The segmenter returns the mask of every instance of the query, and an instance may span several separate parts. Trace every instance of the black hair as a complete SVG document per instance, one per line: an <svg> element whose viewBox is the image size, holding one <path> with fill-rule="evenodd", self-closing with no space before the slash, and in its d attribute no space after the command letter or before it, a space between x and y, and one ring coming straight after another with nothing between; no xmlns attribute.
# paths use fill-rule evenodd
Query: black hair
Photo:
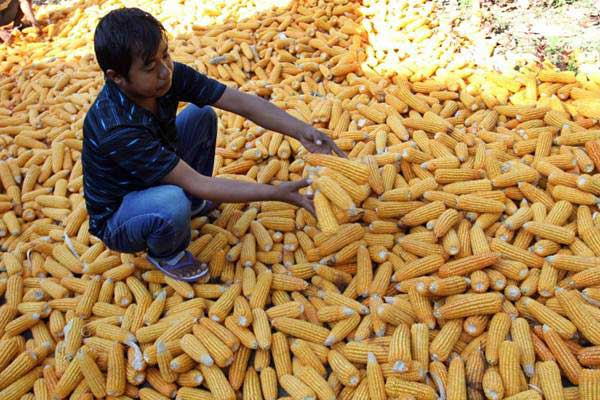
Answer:
<svg viewBox="0 0 600 400"><path fill-rule="evenodd" d="M95 30L94 39L94 45L97 61L104 74L110 68L126 79L133 61L137 57L141 57L144 63L148 63L158 50L162 40L168 41L165 27L151 14L138 8L122 8L111 11L100 20Z"/></svg>

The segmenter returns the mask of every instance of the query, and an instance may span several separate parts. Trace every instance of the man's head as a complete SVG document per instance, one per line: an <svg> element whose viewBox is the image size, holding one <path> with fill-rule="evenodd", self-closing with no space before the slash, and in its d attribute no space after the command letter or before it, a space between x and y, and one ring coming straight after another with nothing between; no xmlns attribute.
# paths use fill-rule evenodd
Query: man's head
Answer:
<svg viewBox="0 0 600 400"><path fill-rule="evenodd" d="M137 8L121 8L110 12L101 19L96 28L94 38L94 45L97 60L106 77L114 82L130 96L142 99L159 97L165 94L170 88L173 68L173 64L168 51L168 39L163 25L150 14Z"/></svg>

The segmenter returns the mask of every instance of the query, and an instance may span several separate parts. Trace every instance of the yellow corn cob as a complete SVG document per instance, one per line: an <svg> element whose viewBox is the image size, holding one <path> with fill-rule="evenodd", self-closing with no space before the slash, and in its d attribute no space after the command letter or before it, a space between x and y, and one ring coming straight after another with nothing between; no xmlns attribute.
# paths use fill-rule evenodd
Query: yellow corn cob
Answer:
<svg viewBox="0 0 600 400"><path fill-rule="evenodd" d="M425 222L430 220L435 219L441 215L445 211L445 207L443 203L438 201L433 202L418 208L410 212L403 217L400 221L403 224L409 226L414 226L419 225Z"/></svg>
<svg viewBox="0 0 600 400"><path fill-rule="evenodd" d="M498 253L487 252L481 254L465 257L455 261L448 262L441 266L438 270L440 277L445 277L469 274L474 271L482 269L494 264L498 261L500 257Z"/></svg>
<svg viewBox="0 0 600 400"><path fill-rule="evenodd" d="M520 377L521 371L519 368L519 355L518 348L512 341L503 341L499 348L499 372L504 383L505 390L505 394L510 396L518 393L523 389L521 383Z"/></svg>
<svg viewBox="0 0 600 400"><path fill-rule="evenodd" d="M563 389L561 381L560 371L555 361L546 361L544 362L540 362L536 365L536 369L540 384L540 387L543 392L545 397L549 399L563 399Z"/></svg>
<svg viewBox="0 0 600 400"><path fill-rule="evenodd" d="M600 378L598 371L599 370L585 369L581 371L580 380L579 391L579 395L582 400L587 400L592 399L596 397L600 394L600 390L599 386Z"/></svg>
<svg viewBox="0 0 600 400"><path fill-rule="evenodd" d="M264 350L269 350L271 345L271 333L267 315L264 310L256 308L252 310L253 320L252 324L254 333L258 342L259 347Z"/></svg>
<svg viewBox="0 0 600 400"><path fill-rule="evenodd" d="M332 350L327 353L328 362L334 373L341 382L346 385L353 387L357 386L360 381L360 377L358 369L344 357L344 355L337 351Z"/></svg>
<svg viewBox="0 0 600 400"><path fill-rule="evenodd" d="M294 355L301 361L303 365L309 367L322 376L326 375L325 367L319 358L312 349L308 343L300 339L296 339L291 342L290 349Z"/></svg>
<svg viewBox="0 0 600 400"><path fill-rule="evenodd" d="M544 341L555 356L557 361L561 367L566 377L575 385L579 384L579 377L582 369L579 363L575 357L570 351L559 334L547 325L543 325L543 335Z"/></svg>
<svg viewBox="0 0 600 400"><path fill-rule="evenodd" d="M320 192L322 191L317 191L314 196L314 200L319 226L323 232L328 233L336 233L339 229L339 225L336 217L332 209L329 201L325 195Z"/></svg>
<svg viewBox="0 0 600 400"><path fill-rule="evenodd" d="M106 395L106 382L104 376L95 362L84 350L79 350L77 357L77 362L79 363L79 367L84 377L85 381L94 395L99 398Z"/></svg>
<svg viewBox="0 0 600 400"><path fill-rule="evenodd" d="M386 399L385 387L385 383L383 373L381 367L377 361L377 359L373 353L368 353L367 368L367 373L366 378L368 381L368 385L369 397L373 399Z"/></svg>
<svg viewBox="0 0 600 400"><path fill-rule="evenodd" d="M280 317L272 320L271 324L277 329L282 332L289 335L312 342L323 343L327 338L329 334L329 330L314 324L305 321L297 320L285 317Z"/></svg>
<svg viewBox="0 0 600 400"><path fill-rule="evenodd" d="M403 85L399 85L395 91L392 94L411 108L421 113L428 112L430 109L428 105L422 100L410 92L410 91L407 87Z"/></svg>
<svg viewBox="0 0 600 400"><path fill-rule="evenodd" d="M225 318L225 325L228 330L235 335L244 346L253 349L258 349L258 342L256 338L252 332L248 329L242 327L237 324L233 316Z"/></svg>
<svg viewBox="0 0 600 400"><path fill-rule="evenodd" d="M410 395L415 397L415 398L427 400L434 400L438 398L436 392L429 386L422 383L405 381L401 378L395 377L391 377L386 382L385 389L386 387L386 393L390 396L399 396Z"/></svg>
<svg viewBox="0 0 600 400"><path fill-rule="evenodd" d="M548 239L558 243L564 244L568 244L572 243L575 239L575 233L567 228L562 227L555 225L530 221L531 222L526 222L523 226L527 231L542 238Z"/></svg>
<svg viewBox="0 0 600 400"><path fill-rule="evenodd" d="M412 359L411 353L410 332L408 325L401 324L396 327L393 334L387 361L391 364L394 371L403 372L407 371Z"/></svg>
<svg viewBox="0 0 600 400"><path fill-rule="evenodd" d="M181 338L182 350L193 359L197 362L204 365L209 366L213 365L214 363L213 359L210 354L208 350L197 337L191 334L186 334Z"/></svg>
<svg viewBox="0 0 600 400"><path fill-rule="evenodd" d="M126 385L125 374L126 362L122 347L119 343L113 342L108 357L108 362L106 388L106 394L110 396L118 396L124 394Z"/></svg>
<svg viewBox="0 0 600 400"><path fill-rule="evenodd" d="M210 308L208 314L211 319L218 322L224 320L227 315L229 314L233 307L235 299L240 295L241 291L241 285L236 284L233 285L221 295L217 301Z"/></svg>
<svg viewBox="0 0 600 400"><path fill-rule="evenodd" d="M488 294L471 294L461 295L460 299L458 299L450 304L447 304L434 311L434 315L441 317L439 318L449 319L460 318L475 315L495 314L501 309L502 303L502 298L492 292Z"/></svg>
<svg viewBox="0 0 600 400"><path fill-rule="evenodd" d="M433 340L430 345L430 351L432 360L437 361L444 361L448 358L453 347L459 338L462 331L462 321L458 320L454 320L446 323L442 328L437 336Z"/></svg>
<svg viewBox="0 0 600 400"><path fill-rule="evenodd" d="M523 305L527 311L531 315L538 321L548 325L554 329L563 337L570 338L574 335L577 329L572 323L549 308L533 299L525 297L518 302Z"/></svg>
<svg viewBox="0 0 600 400"><path fill-rule="evenodd" d="M291 360L289 352L289 346L285 334L279 332L275 332L272 337L272 347L273 361L276 373L278 378L286 374L292 374L292 369Z"/></svg>
<svg viewBox="0 0 600 400"><path fill-rule="evenodd" d="M222 399L231 400L235 400L235 394L231 386L222 371L216 366L207 367L201 364L200 367L201 372L205 379L207 385L211 393L216 397Z"/></svg>
<svg viewBox="0 0 600 400"><path fill-rule="evenodd" d="M360 185L367 182L368 170L366 166L357 162L328 155L318 154L304 154L303 159L310 164L329 168L335 171L339 172Z"/></svg>
<svg viewBox="0 0 600 400"><path fill-rule="evenodd" d="M463 195L458 197L457 204L458 208L466 211L482 213L502 213L505 209L505 205L501 202L489 199L486 199L477 195L471 194Z"/></svg>
<svg viewBox="0 0 600 400"><path fill-rule="evenodd" d="M447 387L448 395L448 399L462 399L466 398L467 394L466 380L465 375L465 367L463 362L461 358L455 357L450 363L448 371L448 382Z"/></svg>

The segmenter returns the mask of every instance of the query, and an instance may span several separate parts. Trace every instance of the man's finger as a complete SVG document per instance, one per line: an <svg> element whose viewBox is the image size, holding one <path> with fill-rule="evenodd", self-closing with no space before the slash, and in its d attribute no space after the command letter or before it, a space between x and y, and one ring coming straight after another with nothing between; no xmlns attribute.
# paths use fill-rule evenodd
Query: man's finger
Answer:
<svg viewBox="0 0 600 400"><path fill-rule="evenodd" d="M314 130L312 133L313 141L316 145L321 146L322 144L322 138L323 134L319 131L318 130Z"/></svg>
<svg viewBox="0 0 600 400"><path fill-rule="evenodd" d="M303 179L291 182L292 184L292 188L294 191L298 191L298 190L311 184L312 183L312 179L308 178L305 178Z"/></svg>
<svg viewBox="0 0 600 400"><path fill-rule="evenodd" d="M333 140L329 139L329 143L334 152L334 153L343 158L347 158L347 156L337 145Z"/></svg>
<svg viewBox="0 0 600 400"><path fill-rule="evenodd" d="M307 198L306 197L303 205L303 207L306 209L314 216L316 217L316 212L315 210L313 201Z"/></svg>

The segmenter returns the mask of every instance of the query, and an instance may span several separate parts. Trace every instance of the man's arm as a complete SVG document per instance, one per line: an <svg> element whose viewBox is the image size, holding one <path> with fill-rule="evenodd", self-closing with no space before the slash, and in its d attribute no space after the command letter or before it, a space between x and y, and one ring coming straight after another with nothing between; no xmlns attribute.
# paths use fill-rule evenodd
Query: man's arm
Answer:
<svg viewBox="0 0 600 400"><path fill-rule="evenodd" d="M37 27L38 25L37 21L33 13L31 2L31 0L20 0L20 6L22 11L27 19L31 22L33 27Z"/></svg>
<svg viewBox="0 0 600 400"><path fill-rule="evenodd" d="M258 96L248 94L238 90L228 87L220 98L214 105L219 108L240 115L269 130L279 132L298 140L311 152L329 153L334 152L339 156L346 157L343 151L340 150L330 137L326 135L309 125L280 109L270 102Z"/></svg>
<svg viewBox="0 0 600 400"><path fill-rule="evenodd" d="M315 215L314 205L311 200L297 191L311 183L306 179L293 182L286 182L277 186L209 177L200 174L181 159L173 170L162 179L160 183L177 185L195 197L219 203L244 203L258 201L266 201L270 200L286 202L306 209Z"/></svg>

